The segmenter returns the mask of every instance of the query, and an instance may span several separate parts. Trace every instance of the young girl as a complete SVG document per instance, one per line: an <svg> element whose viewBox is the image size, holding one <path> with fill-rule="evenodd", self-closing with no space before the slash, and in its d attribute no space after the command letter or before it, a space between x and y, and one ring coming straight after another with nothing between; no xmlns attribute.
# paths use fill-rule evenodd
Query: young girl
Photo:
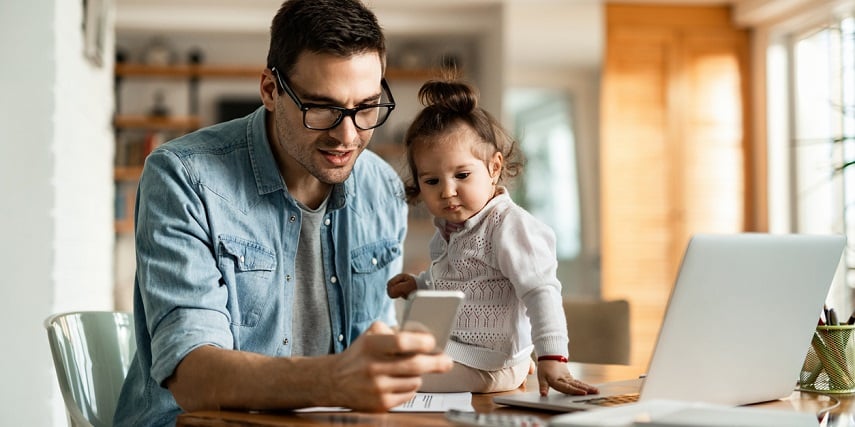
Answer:
<svg viewBox="0 0 855 427"><path fill-rule="evenodd" d="M555 237L550 229L512 201L502 181L518 174L522 164L516 160L515 142L488 113L477 105L477 95L472 87L461 80L427 81L418 93L424 107L404 135L411 176L406 188L409 203L422 201L433 216L437 230L430 244L431 266L419 275L399 274L387 283L387 292L391 298L405 297L417 289L462 290L467 296L445 350L456 362L453 370L445 374L430 374L423 377L422 392L499 392L521 387L531 370L533 349L537 356L537 371L540 393L545 395L550 387L568 394L597 393L596 388L573 378L567 367L568 341L559 282L556 275Z"/></svg>

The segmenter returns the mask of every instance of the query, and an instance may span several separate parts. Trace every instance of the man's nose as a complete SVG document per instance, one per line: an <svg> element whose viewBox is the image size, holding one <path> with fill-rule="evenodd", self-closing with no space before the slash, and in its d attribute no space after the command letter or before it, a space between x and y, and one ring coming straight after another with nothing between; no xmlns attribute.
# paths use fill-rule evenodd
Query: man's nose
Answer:
<svg viewBox="0 0 855 427"><path fill-rule="evenodd" d="M356 128L353 115L348 117L343 117L340 123L335 127L329 130L330 136L331 136L346 146L351 146L354 142L358 140L359 134L359 129Z"/></svg>

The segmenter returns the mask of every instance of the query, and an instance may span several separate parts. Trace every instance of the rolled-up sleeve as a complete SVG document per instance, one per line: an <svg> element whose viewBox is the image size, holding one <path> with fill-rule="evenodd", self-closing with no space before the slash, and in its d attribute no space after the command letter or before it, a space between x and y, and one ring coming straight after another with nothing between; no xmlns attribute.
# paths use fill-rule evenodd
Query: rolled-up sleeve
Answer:
<svg viewBox="0 0 855 427"><path fill-rule="evenodd" d="M140 297L145 309L148 331L151 337L152 378L160 384L172 375L179 362L192 350L206 344L231 349L234 345L227 305L229 297L216 264L216 258L206 213L192 171L176 156L167 150L158 149L147 158L139 189L136 217L137 263L137 275Z"/></svg>

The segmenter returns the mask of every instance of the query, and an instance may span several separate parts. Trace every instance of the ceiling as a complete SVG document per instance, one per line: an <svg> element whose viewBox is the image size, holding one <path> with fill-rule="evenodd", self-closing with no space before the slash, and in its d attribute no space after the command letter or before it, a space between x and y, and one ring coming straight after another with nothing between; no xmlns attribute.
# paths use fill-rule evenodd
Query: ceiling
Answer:
<svg viewBox="0 0 855 427"><path fill-rule="evenodd" d="M364 0L377 14L388 35L471 34L497 34L495 28L500 28L506 61L513 65L556 68L600 68L603 48L603 33L602 10L606 0ZM266 35L270 21L282 0L116 0L116 31L131 32L135 31L171 33L193 32L198 33L236 33ZM734 4L736 21L749 24L759 16L779 15L782 10L829 0L655 0L655 3L709 5ZM643 0L621 0L622 3L651 3Z"/></svg>
<svg viewBox="0 0 855 427"><path fill-rule="evenodd" d="M377 14L388 35L473 34L497 34L495 28L503 28L501 35L507 61L532 66L590 68L599 66L602 48L601 0L364 0ZM119 32L202 33L237 33L267 35L270 21L282 0L116 0L116 27Z"/></svg>

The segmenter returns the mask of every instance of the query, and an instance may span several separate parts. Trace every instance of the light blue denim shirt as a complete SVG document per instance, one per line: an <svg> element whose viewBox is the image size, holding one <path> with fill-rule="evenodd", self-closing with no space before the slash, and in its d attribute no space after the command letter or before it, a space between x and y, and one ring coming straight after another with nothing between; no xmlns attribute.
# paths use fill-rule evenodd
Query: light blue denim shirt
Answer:
<svg viewBox="0 0 855 427"><path fill-rule="evenodd" d="M301 223L301 211L285 187L266 137L265 124L266 111L263 107L246 117L206 128L164 144L147 158L140 182L135 213L137 264L134 298L137 350L121 394L115 418L116 425L172 425L181 411L163 383L191 350L206 345L285 357L291 356L293 300L297 246ZM394 304L386 295L386 281L402 269L407 212L401 180L391 167L367 149L359 158L349 179L333 188L321 226L321 255L326 281L334 352L341 352L376 319L394 325Z"/></svg>

